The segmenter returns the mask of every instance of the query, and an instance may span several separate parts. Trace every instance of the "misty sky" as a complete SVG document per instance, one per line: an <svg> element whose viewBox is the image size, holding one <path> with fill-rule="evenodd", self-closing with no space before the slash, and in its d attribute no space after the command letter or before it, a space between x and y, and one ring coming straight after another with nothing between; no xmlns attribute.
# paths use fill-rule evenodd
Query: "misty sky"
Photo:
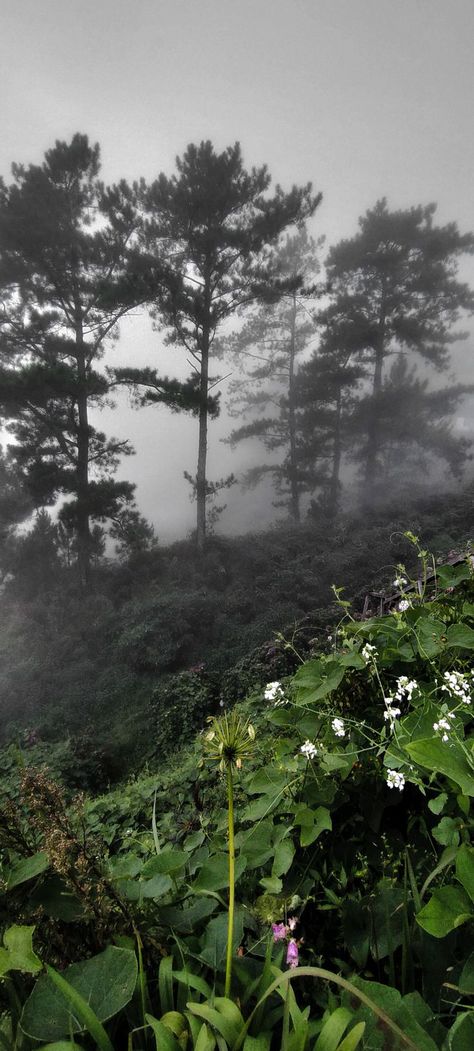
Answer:
<svg viewBox="0 0 474 1051"><path fill-rule="evenodd" d="M175 158L190 142L210 138L218 150L240 139L246 165L267 164L274 179L285 187L310 180L324 198L311 226L314 236L326 235L328 245L356 233L358 217L384 195L392 208L438 202L437 222L457 221L462 232L474 228L472 112L474 97L474 0L132 0L0 0L0 67L2 110L0 145L0 172L8 181L11 162L40 163L45 150L79 130L101 145L104 181L154 177L161 169L171 175ZM194 512L181 474L195 471L197 422L153 408L134 414L123 397L119 412L102 412L100 425L109 433L131 438L138 455L125 461L121 475L137 482L137 502L163 540L192 528ZM164 350L146 318L136 316L123 322L120 344L112 353L116 364L151 364L169 374L187 374L184 352ZM236 469L245 454L244 448L233 454L215 439L230 428L223 418L210 431L209 477ZM255 525L256 497L233 491L222 527L235 532ZM474 380L474 341L470 338L456 354L457 372ZM463 275L474 284L473 259L463 267Z"/></svg>

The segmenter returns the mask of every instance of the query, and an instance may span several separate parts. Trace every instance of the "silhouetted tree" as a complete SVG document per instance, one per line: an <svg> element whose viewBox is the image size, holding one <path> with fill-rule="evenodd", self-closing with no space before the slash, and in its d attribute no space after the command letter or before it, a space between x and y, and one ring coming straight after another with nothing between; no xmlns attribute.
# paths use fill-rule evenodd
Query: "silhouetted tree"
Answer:
<svg viewBox="0 0 474 1051"><path fill-rule="evenodd" d="M244 484L253 485L270 474L277 491L283 499L277 503L288 507L293 521L300 521L300 500L302 492L313 489L315 482L314 473L302 464L297 392L298 359L316 336L315 325L310 312L311 300L317 292L313 283L319 268L316 255L317 245L304 228L293 236L289 236L276 255L274 266L278 280L283 282L283 291L274 303L260 303L240 330L224 342L224 349L236 356L244 372L230 384L229 413L235 417L251 417L249 422L233 430L228 440L232 446L245 439L258 438L270 453L282 448L284 458L278 463L270 462L251 468L244 477Z"/></svg>
<svg viewBox="0 0 474 1051"><path fill-rule="evenodd" d="M132 500L133 487L128 483L114 483L112 477L120 456L132 452L128 442L109 439L90 424L90 408L103 404L109 389L107 377L95 368L104 351L105 341L113 339L116 324L134 303L128 276L131 240L138 223L133 193L124 182L107 189L99 180L99 145L90 145L86 136L76 134L69 143L57 141L40 166L13 166L14 183L0 187L0 287L4 297L1 333L2 351L0 409L16 439L15 453L37 507L54 501L60 492L71 498L60 512L77 533L78 566L83 583L87 583L92 542L90 520L113 517Z"/></svg>
<svg viewBox="0 0 474 1051"><path fill-rule="evenodd" d="M197 504L197 546L202 550L206 532L206 501L209 493L222 486L207 479L207 458L209 399L212 383L209 371L212 344L222 325L244 305L267 293L271 282L270 248L287 229L312 215L322 196L312 194L310 184L302 188L294 187L287 195L277 186L273 196L266 196L271 180L266 166L246 172L238 143L217 154L210 141L188 147L182 158L176 158L177 174L169 178L162 173L149 188L142 184L141 195L146 214L146 245L151 257L168 258L168 271L156 290L155 315L168 330L168 341L184 347L190 356L199 396L199 431L197 472L194 482Z"/></svg>
<svg viewBox="0 0 474 1051"><path fill-rule="evenodd" d="M366 404L366 443L363 458L365 499L370 499L381 468L381 450L383 443L384 371L388 357L401 351L417 354L438 369L446 368L449 360L448 347L463 335L454 329L463 312L474 310L474 295L467 285L457 280L457 262L462 253L474 251L474 234L460 235L455 222L439 228L432 223L436 205L421 206L402 211L390 212L383 198L359 220L360 231L354 238L342 241L331 249L327 262L327 275L332 298L329 314L335 308L352 328L351 345L352 353L369 368L371 377L371 398Z"/></svg>

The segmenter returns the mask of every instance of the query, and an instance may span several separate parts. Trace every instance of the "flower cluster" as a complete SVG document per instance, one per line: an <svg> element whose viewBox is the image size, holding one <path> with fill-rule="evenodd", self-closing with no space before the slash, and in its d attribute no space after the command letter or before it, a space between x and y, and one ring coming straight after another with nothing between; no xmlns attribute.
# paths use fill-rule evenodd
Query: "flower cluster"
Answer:
<svg viewBox="0 0 474 1051"><path fill-rule="evenodd" d="M345 737L346 731L345 727L344 720L340 718L334 718L331 725L334 732L337 737Z"/></svg>
<svg viewBox="0 0 474 1051"><path fill-rule="evenodd" d="M287 949L286 962L289 968L294 968L298 966L299 952L298 947L298 943L294 937L293 934L298 922L297 917L290 917L287 924L281 922L272 924L273 941L277 942L288 939L288 945Z"/></svg>
<svg viewBox="0 0 474 1051"><path fill-rule="evenodd" d="M393 586L400 589L404 587L408 582L406 578L404 576L400 575L401 576L397 576L393 582Z"/></svg>
<svg viewBox="0 0 474 1051"><path fill-rule="evenodd" d="M418 683L414 680L409 680L408 677L403 675L398 678L396 682L396 690L394 694L384 697L385 708L384 719L389 722L389 729L393 732L395 726L396 718L401 715L400 703L405 700L410 702L414 691L418 689Z"/></svg>
<svg viewBox="0 0 474 1051"><path fill-rule="evenodd" d="M471 704L471 685L468 681L468 676L460 672L453 671L444 673L444 683L440 689L446 692L458 700L467 705Z"/></svg>
<svg viewBox="0 0 474 1051"><path fill-rule="evenodd" d="M405 785L405 779L403 774L399 772L394 770L388 769L386 783L389 788L396 788L402 791Z"/></svg>
<svg viewBox="0 0 474 1051"><path fill-rule="evenodd" d="M304 744L300 748L300 752L309 760L313 760L317 755L317 749L314 743L308 740L306 740Z"/></svg>
<svg viewBox="0 0 474 1051"><path fill-rule="evenodd" d="M405 612L410 608L411 604L408 599L402 599L398 604L398 610L401 612Z"/></svg>
<svg viewBox="0 0 474 1051"><path fill-rule="evenodd" d="M265 700L274 702L275 707L284 705L288 703L288 699L286 698L284 690L280 682L276 681L267 684L265 688L264 695Z"/></svg>
<svg viewBox="0 0 474 1051"><path fill-rule="evenodd" d="M449 712L446 717L439 718L439 721L433 724L433 728L437 733L441 732L442 736L441 738L443 742L447 742L449 739L449 733L452 728L451 724L448 720L456 718L453 712Z"/></svg>
<svg viewBox="0 0 474 1051"><path fill-rule="evenodd" d="M376 652L376 647L369 643L366 643L361 651L361 655L366 663L368 663L374 659L374 655Z"/></svg>

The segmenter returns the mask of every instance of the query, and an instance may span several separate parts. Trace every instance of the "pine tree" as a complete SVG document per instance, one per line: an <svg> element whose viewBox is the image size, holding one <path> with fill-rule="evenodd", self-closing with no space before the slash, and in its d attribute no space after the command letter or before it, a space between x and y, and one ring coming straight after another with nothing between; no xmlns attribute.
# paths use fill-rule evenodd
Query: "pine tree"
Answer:
<svg viewBox="0 0 474 1051"><path fill-rule="evenodd" d="M162 272L155 294L155 315L167 329L169 342L179 345L189 354L199 396L199 428L197 472L193 480L197 504L197 546L203 549L206 532L206 504L209 494L229 482L211 483L207 477L209 398L213 382L209 372L213 343L225 322L246 304L267 293L271 281L270 248L287 229L313 215L321 196L313 196L310 184L302 188L294 187L287 195L277 186L273 196L266 196L271 180L266 167L245 171L238 142L217 154L210 141L188 146L184 155L176 161L177 173L170 178L163 174L149 187L141 185L141 194L146 214L146 246L151 259L168 257L168 272L163 283Z"/></svg>
<svg viewBox="0 0 474 1051"><path fill-rule="evenodd" d="M115 483L112 477L121 455L132 452L128 442L108 438L90 424L90 407L103 405L109 390L108 378L96 368L107 341L113 340L118 320L135 304L129 279L130 245L138 222L133 193L124 182L107 189L99 180L100 157L98 145L90 145L86 136L75 134L70 143L57 141L40 166L13 166L14 183L0 188L0 288L4 294L0 409L16 439L15 453L37 507L54 502L59 493L70 497L60 513L77 533L78 563L82 583L88 582L92 538L90 522L116 516L132 499L133 487L128 483Z"/></svg>
<svg viewBox="0 0 474 1051"><path fill-rule="evenodd" d="M297 393L297 375L299 358L315 338L315 326L311 313L312 301L316 293L314 281L319 269L316 243L303 228L293 236L289 236L276 255L275 266L277 297L274 302L258 304L241 330L224 342L223 349L237 358L243 374L230 384L229 413L235 417L250 417L249 422L233 430L227 441L233 446L245 439L258 438L270 453L281 449L284 457L278 462L268 462L248 470L243 484L254 485L269 474L280 498L276 506L287 506L292 519L299 523L301 515L301 495L315 486L314 472L303 466ZM282 292L278 293L279 282Z"/></svg>
<svg viewBox="0 0 474 1051"><path fill-rule="evenodd" d="M352 328L351 349L356 358L368 367L371 380L371 399L366 405L366 443L363 466L365 497L370 500L382 472L383 424L383 391L387 359L401 351L418 356L440 371L449 364L449 346L463 335L454 329L463 313L474 309L474 295L467 285L457 280L457 262L462 253L474 251L474 234L460 235L455 222L439 228L433 224L435 205L390 212L384 198L359 221L360 231L353 239L343 241L331 249L327 262L327 273L333 306Z"/></svg>

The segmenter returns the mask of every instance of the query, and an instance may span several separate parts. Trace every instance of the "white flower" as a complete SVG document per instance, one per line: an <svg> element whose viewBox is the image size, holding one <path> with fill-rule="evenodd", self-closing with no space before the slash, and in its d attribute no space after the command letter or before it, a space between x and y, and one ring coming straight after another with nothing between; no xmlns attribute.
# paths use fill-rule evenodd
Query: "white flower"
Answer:
<svg viewBox="0 0 474 1051"><path fill-rule="evenodd" d="M400 612L404 612L410 608L410 603L407 599L402 599L398 604L398 609Z"/></svg>
<svg viewBox="0 0 474 1051"><path fill-rule="evenodd" d="M265 688L264 695L265 700L272 701L277 705L286 703L284 691L280 682L276 681L267 684Z"/></svg>
<svg viewBox="0 0 474 1051"><path fill-rule="evenodd" d="M373 659L373 656L376 652L376 647L367 642L362 649L361 654L366 663Z"/></svg>
<svg viewBox="0 0 474 1051"><path fill-rule="evenodd" d="M442 685L441 690L448 693L463 703L469 705L471 704L471 695L470 691L471 687L467 680L468 676L460 672L444 672L444 685Z"/></svg>
<svg viewBox="0 0 474 1051"><path fill-rule="evenodd" d="M433 723L433 729L437 732L443 731L442 736L442 741L447 743L448 739L448 733L451 728L449 723L447 719L442 718L437 722Z"/></svg>
<svg viewBox="0 0 474 1051"><path fill-rule="evenodd" d="M394 770L388 769L386 783L389 788L396 788L402 791L404 787L405 783L405 779L403 774L399 772Z"/></svg>
<svg viewBox="0 0 474 1051"><path fill-rule="evenodd" d="M396 718L401 715L401 708L394 706L395 697L389 696L384 697L384 701L386 708L384 715L384 719L390 723L390 730L393 732L395 724Z"/></svg>
<svg viewBox="0 0 474 1051"><path fill-rule="evenodd" d="M340 718L334 718L331 725L334 732L337 737L344 737L346 733L344 721Z"/></svg>
<svg viewBox="0 0 474 1051"><path fill-rule="evenodd" d="M317 749L313 742L306 740L304 744L300 748L300 752L309 760L313 760L317 755Z"/></svg>
<svg viewBox="0 0 474 1051"><path fill-rule="evenodd" d="M396 698L401 701L406 693L408 701L410 701L413 692L418 689L418 683L414 680L409 680L407 676L400 676L397 680Z"/></svg>
<svg viewBox="0 0 474 1051"><path fill-rule="evenodd" d="M403 586L407 584L407 580L404 576L399 576L394 579L393 585L398 588L402 588Z"/></svg>

